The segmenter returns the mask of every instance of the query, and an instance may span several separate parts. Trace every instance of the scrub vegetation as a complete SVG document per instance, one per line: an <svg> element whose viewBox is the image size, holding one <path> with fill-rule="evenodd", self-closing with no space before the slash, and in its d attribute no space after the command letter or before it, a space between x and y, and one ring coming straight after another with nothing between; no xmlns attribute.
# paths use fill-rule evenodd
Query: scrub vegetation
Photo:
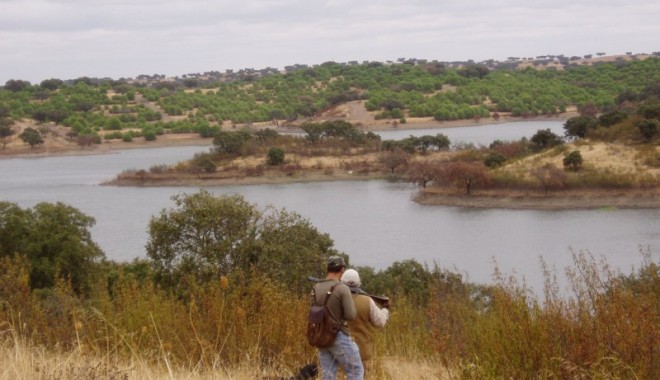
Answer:
<svg viewBox="0 0 660 380"><path fill-rule="evenodd" d="M337 253L330 237L317 231L309 222L283 210L260 209L237 196L216 196L204 191L172 198L175 206L150 219L146 258L124 264L108 261L86 241L89 218L76 230L60 225L57 212L42 213L37 246L21 236L31 232L34 209L23 209L11 203L2 203L0 225L0 378L122 378L250 378L291 375L304 365L315 362L315 352L304 339L309 284L305 284L306 275L322 276L324 259ZM629 274L618 273L586 252L574 252L574 265L565 269L570 284L565 290L556 280L557 273L545 268L545 286L539 296L515 278L499 272L496 266L493 284L476 284L465 281L460 274L408 260L397 262L382 270L358 266L364 284L373 294L387 294L392 299L391 320L376 336L377 378L467 378L657 378L660 374L657 348L660 317L660 268L648 249L640 248L640 267ZM63 269L72 249L90 264L77 270L77 277ZM41 204L37 208L74 212L68 206ZM43 272L57 273L52 282L36 281ZM45 262L41 252L48 251L51 261Z"/></svg>
<svg viewBox="0 0 660 380"><path fill-rule="evenodd" d="M19 134L27 127L60 125L65 128L67 138L83 147L108 141L133 141L137 138L152 141L166 134L195 133L210 139L219 131L266 123L276 128L283 126L298 126L306 121L325 116L350 120L352 115L336 111L349 102L360 101L373 120L386 120L392 125L403 125L410 119L426 118L438 121L496 119L506 116L523 117L550 116L561 114L574 107L583 110L612 110L620 93L635 94L656 83L660 75L660 61L657 57L635 56L615 61L584 60L572 61L558 57L523 66L519 62L449 63L413 59L395 63L365 62L338 63L328 62L314 66L296 65L283 72L274 69L258 71L249 70L221 75L213 72L193 77L171 78L144 76L137 79L79 78L73 80L47 79L36 85L19 79L8 80L0 90L0 125ZM562 65L548 65L554 59Z"/></svg>

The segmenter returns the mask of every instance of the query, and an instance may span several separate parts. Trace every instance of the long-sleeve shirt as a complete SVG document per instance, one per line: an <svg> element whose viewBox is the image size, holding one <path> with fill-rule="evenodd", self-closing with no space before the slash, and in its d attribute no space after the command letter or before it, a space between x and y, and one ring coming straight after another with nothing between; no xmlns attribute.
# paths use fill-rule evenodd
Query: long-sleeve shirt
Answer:
<svg viewBox="0 0 660 380"><path fill-rule="evenodd" d="M327 306L332 320L340 327L341 331L349 334L349 330L346 321L350 321L356 318L357 313L354 302L349 288L344 284L336 280L331 280L327 279L321 281L314 286L311 296L311 300L312 304L323 305L325 298L333 285L338 284L330 296Z"/></svg>

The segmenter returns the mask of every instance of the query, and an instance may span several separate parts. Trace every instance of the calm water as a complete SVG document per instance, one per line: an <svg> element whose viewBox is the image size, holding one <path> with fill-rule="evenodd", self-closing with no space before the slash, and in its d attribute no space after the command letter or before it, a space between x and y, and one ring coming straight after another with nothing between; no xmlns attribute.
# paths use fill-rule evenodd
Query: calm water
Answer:
<svg viewBox="0 0 660 380"><path fill-rule="evenodd" d="M384 269L394 262L411 258L461 272L474 282L491 282L495 261L503 272L521 275L535 288L540 288L540 258L561 271L571 263L571 251L588 250L598 258L603 257L626 273L641 263L642 258L638 251L639 246L650 247L654 258L658 260L660 248L660 210L596 210L584 211L478 210L449 207L421 206L411 201L415 188L408 184L383 181L356 181L277 185L213 187L206 188L216 194L238 193L259 206L271 205L297 212L334 239L336 248L349 254L353 264ZM186 187L141 188L98 186L128 168L145 169L159 163L173 163L189 158L196 152L208 150L208 147L175 147L171 148L133 149L107 155L0 159L0 200L14 202L26 208L40 202L61 202L71 205L97 219L91 235L111 259L122 261L144 256L149 218L172 206L171 195L194 192L198 188ZM481 128L483 134L494 133L488 141L523 137L498 137L510 124L499 124L493 128L469 127L470 133ZM540 129L556 127L559 122L534 122L528 137ZM513 128L519 128L525 123L511 123ZM426 129L422 134L437 133Z"/></svg>
<svg viewBox="0 0 660 380"><path fill-rule="evenodd" d="M554 133L560 136L564 136L563 121L521 121L498 124L465 127L434 129L404 130L391 130L374 132L380 135L382 139L388 139L397 140L405 138L409 136L433 135L441 133L447 136L452 144L460 142L472 143L477 146L482 145L487 146L494 141L498 139L503 141L516 140L524 137L531 138L539 129L549 129Z"/></svg>

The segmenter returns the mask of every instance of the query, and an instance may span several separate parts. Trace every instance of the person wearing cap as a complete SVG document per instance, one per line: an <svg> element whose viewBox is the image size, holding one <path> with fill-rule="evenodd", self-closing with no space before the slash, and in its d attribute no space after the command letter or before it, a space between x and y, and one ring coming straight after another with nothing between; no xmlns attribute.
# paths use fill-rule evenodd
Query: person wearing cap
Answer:
<svg viewBox="0 0 660 380"><path fill-rule="evenodd" d="M351 269L347 269L343 274L341 278L341 282L347 285L351 291L357 313L357 317L353 320L348 322L349 329L359 348L360 354L364 369L365 376L371 372L372 362L374 351L374 340L373 336L375 328L380 328L384 327L389 317L389 311L386 304L382 309L378 307L372 298L367 295L360 289L361 283L358 271Z"/></svg>
<svg viewBox="0 0 660 380"><path fill-rule="evenodd" d="M327 304L328 309L332 320L339 328L335 341L331 347L318 349L318 354L323 380L333 380L337 378L338 367L342 367L346 374L347 380L362 380L364 372L358 347L349 332L347 322L356 318L357 313L350 289L344 284L339 281L346 268L345 260L340 256L333 256L328 259L326 270L327 270L326 278L315 284L311 294L311 303L317 305L322 305L326 295L334 287Z"/></svg>

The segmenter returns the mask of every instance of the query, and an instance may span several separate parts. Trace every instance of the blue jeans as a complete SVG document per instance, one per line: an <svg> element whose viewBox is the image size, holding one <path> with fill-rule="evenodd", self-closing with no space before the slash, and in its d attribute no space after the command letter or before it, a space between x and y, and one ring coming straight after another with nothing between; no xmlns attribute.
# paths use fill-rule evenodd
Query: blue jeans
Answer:
<svg viewBox="0 0 660 380"><path fill-rule="evenodd" d="M347 380L362 380L364 375L364 371L361 360L358 347L351 337L344 332L340 331L337 335L334 343L331 347L323 349L319 349L318 354L321 367L323 380L336 380L338 365L344 368L347 376Z"/></svg>

